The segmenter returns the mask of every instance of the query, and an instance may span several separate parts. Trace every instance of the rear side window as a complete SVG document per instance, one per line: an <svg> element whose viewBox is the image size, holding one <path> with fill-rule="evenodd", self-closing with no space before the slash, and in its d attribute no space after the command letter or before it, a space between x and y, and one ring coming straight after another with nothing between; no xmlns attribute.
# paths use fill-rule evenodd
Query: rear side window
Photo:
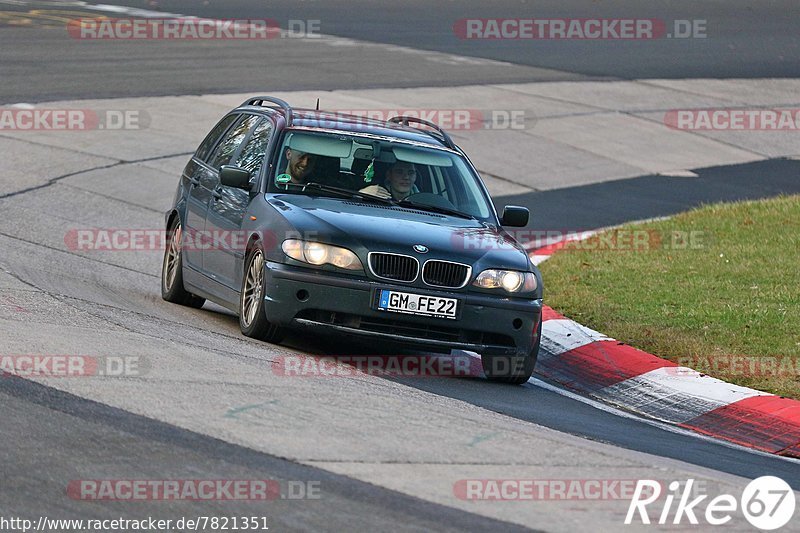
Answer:
<svg viewBox="0 0 800 533"><path fill-rule="evenodd" d="M201 144L196 153L197 158L203 161L207 159L217 142L239 116L237 113L226 117L217 124L207 136Z"/></svg>
<svg viewBox="0 0 800 533"><path fill-rule="evenodd" d="M229 164L232 158L240 146L250 130L261 117L254 115L245 115L234 125L219 144L210 159L209 165L213 168L218 169L222 166Z"/></svg>
<svg viewBox="0 0 800 533"><path fill-rule="evenodd" d="M256 127L251 136L237 158L234 165L250 171L254 178L258 176L265 158L271 136L272 128L271 120L264 118Z"/></svg>

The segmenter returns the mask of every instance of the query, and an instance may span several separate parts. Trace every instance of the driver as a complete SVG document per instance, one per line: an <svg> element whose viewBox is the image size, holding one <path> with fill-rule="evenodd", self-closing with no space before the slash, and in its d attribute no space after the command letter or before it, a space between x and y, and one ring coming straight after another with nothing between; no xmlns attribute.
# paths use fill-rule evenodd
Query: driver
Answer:
<svg viewBox="0 0 800 533"><path fill-rule="evenodd" d="M416 192L415 184L417 177L417 172L415 166L411 163L401 161L397 161L386 170L384 185L372 185L360 190L360 192L384 198L392 198L397 201L401 201Z"/></svg>
<svg viewBox="0 0 800 533"><path fill-rule="evenodd" d="M316 155L286 148L287 166L285 173L291 176L291 183L299 184L303 184L308 176L313 170L316 163Z"/></svg>

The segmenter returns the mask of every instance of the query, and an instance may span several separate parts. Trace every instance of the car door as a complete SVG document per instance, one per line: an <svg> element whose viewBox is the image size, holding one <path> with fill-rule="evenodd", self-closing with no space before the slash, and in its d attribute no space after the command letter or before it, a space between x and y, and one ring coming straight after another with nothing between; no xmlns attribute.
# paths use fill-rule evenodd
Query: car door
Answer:
<svg viewBox="0 0 800 533"><path fill-rule="evenodd" d="M236 285L236 272L237 258L242 259L245 252L246 237L240 233L245 215L252 197L249 191L219 184L216 194L210 203L206 223L206 230L219 237L219 245L204 250L204 265L208 274L231 289L240 290ZM253 128L240 149L228 164L251 171L251 191L257 185L268 150L274 129L271 119L264 117Z"/></svg>
<svg viewBox="0 0 800 533"><path fill-rule="evenodd" d="M202 211L202 219L193 223L194 234L190 235L190 245L186 247L194 250L194 256L196 260L195 268L207 275L204 260L204 249L214 245L213 236L206 231L206 223L208 208L215 195L219 184L218 165L226 164L239 147L253 123L254 115L237 115L236 119L198 168L196 173L193 193L198 198L197 205L202 201L203 205L198 205L193 216L199 216Z"/></svg>
<svg viewBox="0 0 800 533"><path fill-rule="evenodd" d="M212 197L212 191L206 187L201 186L201 179L207 159L211 156L218 143L234 123L241 116L237 113L226 116L216 125L203 141L192 159L185 169L182 178L188 191L184 224L184 240L183 259L186 265L196 270L202 270L202 250L196 243L204 228L209 203Z"/></svg>

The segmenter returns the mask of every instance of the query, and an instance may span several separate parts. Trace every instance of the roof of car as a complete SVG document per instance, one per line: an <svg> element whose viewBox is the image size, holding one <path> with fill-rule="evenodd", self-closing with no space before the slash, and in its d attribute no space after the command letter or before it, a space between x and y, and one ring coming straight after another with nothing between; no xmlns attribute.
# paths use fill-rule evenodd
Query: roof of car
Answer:
<svg viewBox="0 0 800 533"><path fill-rule="evenodd" d="M435 135L436 131L393 123L382 120L338 112L322 111L300 108L293 108L291 127L336 130L399 138L405 140L429 145L438 148L449 148L446 144ZM250 107L254 107L262 111L269 108L258 106L243 106L239 109L246 109Z"/></svg>

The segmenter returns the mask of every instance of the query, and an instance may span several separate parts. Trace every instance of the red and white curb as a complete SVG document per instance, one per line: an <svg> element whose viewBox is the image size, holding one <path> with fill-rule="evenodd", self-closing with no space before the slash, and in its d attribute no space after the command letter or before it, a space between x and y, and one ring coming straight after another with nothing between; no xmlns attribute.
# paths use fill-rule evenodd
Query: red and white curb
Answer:
<svg viewBox="0 0 800 533"><path fill-rule="evenodd" d="M536 371L540 376L587 396L645 416L705 435L766 452L800 459L800 402L725 382L624 344L569 319L545 305L543 313L542 340ZM538 264L564 245L564 241L530 252L531 259Z"/></svg>

